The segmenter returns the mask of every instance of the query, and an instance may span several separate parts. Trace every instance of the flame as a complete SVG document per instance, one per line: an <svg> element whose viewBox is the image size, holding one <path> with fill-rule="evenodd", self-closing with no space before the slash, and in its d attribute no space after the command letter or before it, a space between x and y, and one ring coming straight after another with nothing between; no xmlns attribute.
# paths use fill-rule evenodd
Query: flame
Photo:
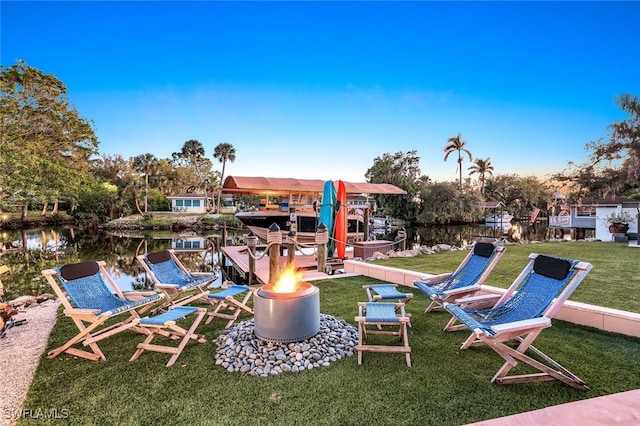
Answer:
<svg viewBox="0 0 640 426"><path fill-rule="evenodd" d="M292 293L296 291L300 285L303 279L304 275L304 271L296 268L295 264L292 263L287 265L281 272L281 274L277 282L272 287L271 291L278 293Z"/></svg>

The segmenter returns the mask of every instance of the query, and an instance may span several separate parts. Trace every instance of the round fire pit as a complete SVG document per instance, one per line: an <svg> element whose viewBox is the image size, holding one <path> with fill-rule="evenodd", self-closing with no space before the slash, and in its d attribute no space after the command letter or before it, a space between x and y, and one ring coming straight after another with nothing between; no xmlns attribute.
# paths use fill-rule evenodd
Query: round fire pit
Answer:
<svg viewBox="0 0 640 426"><path fill-rule="evenodd" d="M317 334L320 328L320 314L319 289L307 282L301 282L294 292L275 292L272 284L267 284L263 286L255 293L253 301L254 307L255 335L263 340L277 342L295 342L305 340Z"/></svg>

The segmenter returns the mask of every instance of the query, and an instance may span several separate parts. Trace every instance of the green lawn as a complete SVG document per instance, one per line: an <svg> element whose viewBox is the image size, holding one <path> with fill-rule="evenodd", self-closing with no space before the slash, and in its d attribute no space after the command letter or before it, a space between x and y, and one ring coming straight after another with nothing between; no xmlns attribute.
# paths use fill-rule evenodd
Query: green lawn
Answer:
<svg viewBox="0 0 640 426"><path fill-rule="evenodd" d="M590 391L579 391L557 381L505 386L491 384L490 379L503 362L489 347L461 351L458 347L467 336L466 332L447 333L440 331L449 318L445 312L424 314L428 299L416 290L416 296L406 307L413 316L409 332L413 367L407 368L403 354L365 353L363 365L358 365L356 355L339 361L328 367L264 378L231 373L214 364L214 341L225 323L219 319L199 329L210 340L205 344L189 344L173 368L164 367L169 355L146 353L136 362L127 362L143 336L125 332L99 343L109 360L105 362L93 362L64 355L52 360L42 359L24 405L25 409L68 410L67 424L84 425L301 425L406 425L429 424L458 425L587 398L640 388L640 340L559 321L539 336L535 344L588 383ZM640 311L636 286L640 284L635 271L639 266L640 250L613 243L547 243L538 245L511 245L489 280L489 284L506 287L524 267L527 255L533 251L570 257L592 262L595 267L571 299L592 303L602 300L612 307ZM350 277L316 282L321 292L321 311L354 323L358 301L367 300L362 285L376 281L365 277ZM455 252L386 261L381 264L434 273L452 271L467 252ZM48 349L59 346L75 334L75 326L61 314L50 338ZM18 424L54 424L61 420L24 418Z"/></svg>
<svg viewBox="0 0 640 426"><path fill-rule="evenodd" d="M570 298L570 300L640 313L640 248L629 247L627 243L572 241L557 243L513 244L506 245L505 253L485 283L496 287L507 288L527 263L529 254L537 252L576 259L592 263L593 269ZM377 264L433 274L449 272L457 267L468 252L464 250L459 250L409 258L395 258L374 262Z"/></svg>

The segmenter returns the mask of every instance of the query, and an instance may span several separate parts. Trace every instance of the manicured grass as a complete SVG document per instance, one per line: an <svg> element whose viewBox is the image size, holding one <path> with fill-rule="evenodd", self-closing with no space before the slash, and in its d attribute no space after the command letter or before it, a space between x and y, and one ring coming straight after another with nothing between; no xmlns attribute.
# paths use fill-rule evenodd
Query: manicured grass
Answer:
<svg viewBox="0 0 640 426"><path fill-rule="evenodd" d="M328 367L262 378L230 373L214 363L214 338L222 332L223 320L199 327L209 340L206 344L189 344L173 368L164 367L169 355L146 353L136 362L127 362L143 336L125 332L99 343L109 360L105 362L93 362L64 355L52 360L42 358L24 408L69 410L68 424L87 425L124 424L172 425L181 424L206 425L405 425L428 424L458 425L587 398L639 388L640 340L559 321L536 338L536 346L581 377L590 387L590 391L579 391L557 381L505 386L491 384L490 380L502 363L502 359L487 347L459 350L459 345L469 335L465 332L447 333L440 331L449 318L445 312L424 314L427 298L415 289L415 298L407 304L414 325L409 330L413 367L407 368L403 354L364 353L364 364L358 366L356 356L340 360ZM640 256L640 251L612 243L558 243L536 245L510 246L490 282L493 286L504 280L511 282L526 262L526 256L532 251L578 258L594 263L594 269L584 282L581 296L588 304L598 300L598 293L615 294L606 298L615 304L622 304L617 298L635 298L633 256ZM357 302L367 300L362 285L377 281L364 277L350 277L316 282L321 291L321 311L354 323ZM388 265L434 273L449 271L457 266L465 252L439 254L383 262ZM61 314L51 334L48 349L59 346L76 333L75 326ZM61 421L37 419L38 425ZM29 424L32 420L24 419L18 424ZM522 372L526 367L518 366L515 371ZM613 288L626 285L626 290Z"/></svg>
<svg viewBox="0 0 640 426"><path fill-rule="evenodd" d="M569 300L640 313L640 248L629 247L627 243L572 241L572 242L524 244L506 244L506 251L502 258L486 281L488 285L504 288L509 286L526 264L530 253L540 253L576 259L592 263L593 268ZM455 269L467 254L466 249L408 258L394 258L374 262L381 265L434 274L449 272Z"/></svg>

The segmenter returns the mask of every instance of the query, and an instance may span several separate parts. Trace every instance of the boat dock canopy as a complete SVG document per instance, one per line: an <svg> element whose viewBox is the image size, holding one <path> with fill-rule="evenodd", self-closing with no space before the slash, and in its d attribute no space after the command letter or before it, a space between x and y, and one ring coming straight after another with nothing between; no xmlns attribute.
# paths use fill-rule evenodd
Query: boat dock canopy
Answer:
<svg viewBox="0 0 640 426"><path fill-rule="evenodd" d="M262 177L252 177L228 176L223 183L222 193L244 193L248 194L269 193L275 195L284 195L293 192L317 192L322 193L324 185L326 181L317 179L274 178ZM347 194L405 194L407 192L392 184L356 183L345 182L344 181Z"/></svg>

